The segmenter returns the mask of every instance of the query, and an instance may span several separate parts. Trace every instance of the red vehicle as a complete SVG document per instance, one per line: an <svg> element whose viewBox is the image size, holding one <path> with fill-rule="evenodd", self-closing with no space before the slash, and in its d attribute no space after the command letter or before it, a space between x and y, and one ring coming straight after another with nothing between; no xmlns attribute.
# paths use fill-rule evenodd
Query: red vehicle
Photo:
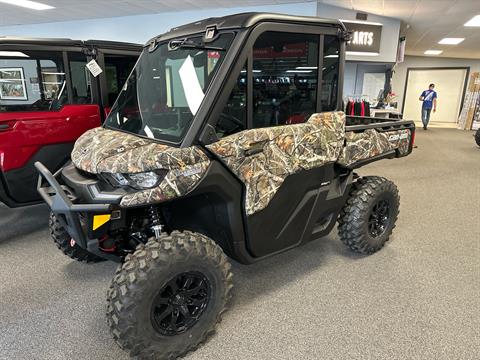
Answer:
<svg viewBox="0 0 480 360"><path fill-rule="evenodd" d="M35 39L0 37L0 201L11 207L15 207L33 204L41 200L36 190L37 174L33 164L37 161L44 163L54 173L67 162L75 140L88 129L100 126L116 98L142 50L142 46L135 44L93 40L83 41L64 39ZM87 68L86 64L94 58L103 72L95 77Z"/></svg>

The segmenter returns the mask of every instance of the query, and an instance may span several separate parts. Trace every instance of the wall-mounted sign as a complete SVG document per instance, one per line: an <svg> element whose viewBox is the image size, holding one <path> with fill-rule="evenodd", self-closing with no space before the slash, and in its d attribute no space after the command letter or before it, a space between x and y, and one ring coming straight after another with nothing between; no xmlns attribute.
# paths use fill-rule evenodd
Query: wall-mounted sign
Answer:
<svg viewBox="0 0 480 360"><path fill-rule="evenodd" d="M342 20L348 31L352 32L351 36L351 40L346 44L346 52L364 53L374 55L378 55L380 50L380 45L382 29L382 24L376 23L371 23L355 21Z"/></svg>

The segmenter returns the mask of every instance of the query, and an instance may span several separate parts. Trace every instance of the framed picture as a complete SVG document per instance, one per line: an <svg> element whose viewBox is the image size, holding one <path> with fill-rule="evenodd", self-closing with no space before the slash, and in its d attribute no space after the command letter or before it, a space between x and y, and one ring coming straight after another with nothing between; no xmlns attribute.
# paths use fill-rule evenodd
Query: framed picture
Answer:
<svg viewBox="0 0 480 360"><path fill-rule="evenodd" d="M23 68L20 67L16 68L0 68L0 99L5 100L28 100L25 83L24 73Z"/></svg>

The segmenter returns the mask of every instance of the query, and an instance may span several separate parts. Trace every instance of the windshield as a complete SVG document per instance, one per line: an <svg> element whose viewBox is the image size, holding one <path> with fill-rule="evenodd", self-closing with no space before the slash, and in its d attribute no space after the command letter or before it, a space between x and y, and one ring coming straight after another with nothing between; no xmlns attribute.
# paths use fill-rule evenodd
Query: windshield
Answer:
<svg viewBox="0 0 480 360"><path fill-rule="evenodd" d="M162 43L153 52L145 49L119 95L105 123L108 128L118 129L146 137L178 143L182 139L189 127L203 99L205 92L218 68L233 38L233 33L223 33L214 40L204 45L202 36Z"/></svg>

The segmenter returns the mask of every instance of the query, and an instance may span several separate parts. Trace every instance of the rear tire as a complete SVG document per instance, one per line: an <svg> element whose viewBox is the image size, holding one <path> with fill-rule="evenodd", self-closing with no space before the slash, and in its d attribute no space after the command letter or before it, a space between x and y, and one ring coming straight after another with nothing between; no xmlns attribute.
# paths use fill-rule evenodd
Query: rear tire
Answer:
<svg viewBox="0 0 480 360"><path fill-rule="evenodd" d="M174 231L169 235L165 234L158 240L151 238L146 245L140 245L133 254L127 256L124 263L118 267L107 295L107 320L112 334L118 345L133 357L149 359L174 359L198 348L215 330L227 305L233 285L229 262L221 249L214 241L199 233Z"/></svg>
<svg viewBox="0 0 480 360"><path fill-rule="evenodd" d="M478 146L480 146L480 129L478 129L475 134L474 137L475 137L475 141Z"/></svg>
<svg viewBox="0 0 480 360"><path fill-rule="evenodd" d="M381 249L389 238L395 225L398 216L400 200L397 188L393 182L381 177L364 177L358 179L353 185L348 200L341 212L338 221L339 223L338 230L341 241L353 251L358 253L367 254L371 254Z"/></svg>
<svg viewBox="0 0 480 360"><path fill-rule="evenodd" d="M76 261L90 263L104 261L104 259L89 252L76 244L71 247L71 237L63 227L52 212L49 219L49 228L51 236L58 248L67 256Z"/></svg>

